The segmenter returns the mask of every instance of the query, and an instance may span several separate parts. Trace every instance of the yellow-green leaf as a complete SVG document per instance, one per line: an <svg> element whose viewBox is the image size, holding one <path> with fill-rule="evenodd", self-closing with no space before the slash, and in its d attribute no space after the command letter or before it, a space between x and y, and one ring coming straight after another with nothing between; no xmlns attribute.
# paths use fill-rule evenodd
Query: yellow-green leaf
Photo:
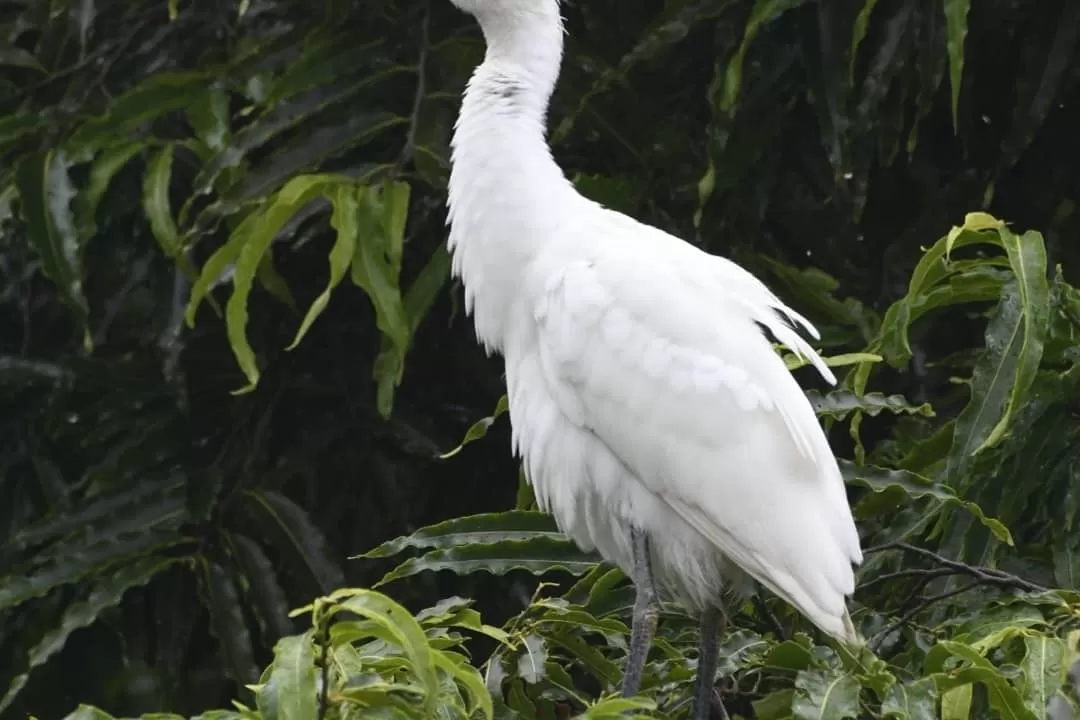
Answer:
<svg viewBox="0 0 1080 720"><path fill-rule="evenodd" d="M329 255L330 275L326 289L313 301L289 349L296 348L314 321L326 308L333 290L341 283L349 269L354 256L358 233L357 219L359 211L359 201L357 189L346 185L339 185L328 197L333 207L331 223L337 234L335 242Z"/></svg>
<svg viewBox="0 0 1080 720"><path fill-rule="evenodd" d="M374 307L377 327L390 342L393 351L380 354L373 368L373 376L377 384L377 408L382 417L388 417L392 409L393 393L403 374L405 357L410 339L410 326L399 284L399 276L408 203L409 185L400 182L388 181L378 187L369 187L359 191L358 236L351 268L351 280L366 292Z"/></svg>

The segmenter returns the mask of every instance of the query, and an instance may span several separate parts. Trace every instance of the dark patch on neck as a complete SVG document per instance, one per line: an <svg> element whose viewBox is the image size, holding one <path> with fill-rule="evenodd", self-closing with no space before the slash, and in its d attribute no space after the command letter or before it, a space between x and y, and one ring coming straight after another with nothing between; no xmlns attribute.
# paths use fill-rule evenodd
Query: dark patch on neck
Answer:
<svg viewBox="0 0 1080 720"><path fill-rule="evenodd" d="M498 73L491 76L484 85L484 93L501 105L512 107L519 107L522 98L528 91L526 85L519 79L503 73Z"/></svg>

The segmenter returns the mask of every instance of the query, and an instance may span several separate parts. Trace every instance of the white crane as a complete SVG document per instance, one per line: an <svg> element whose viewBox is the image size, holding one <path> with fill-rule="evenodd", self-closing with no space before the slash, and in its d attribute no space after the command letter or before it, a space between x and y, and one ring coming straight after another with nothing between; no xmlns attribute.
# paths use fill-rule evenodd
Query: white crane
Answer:
<svg viewBox="0 0 1080 720"><path fill-rule="evenodd" d="M580 196L555 162L546 140L546 114L563 53L563 29L558 0L451 0L478 19L487 43L486 56L469 81L453 136L448 218L454 274L463 280L467 308L485 350L504 356L514 450L522 459L539 505L580 548L595 551L631 576L637 593L623 695L636 695L656 624L656 593L664 592L703 618L694 718L707 718L713 690L723 587L753 579L790 603L823 631L849 645L860 642L846 607L862 552L838 466L809 402L761 328L813 364L831 384L836 379L814 350L792 329L797 323L816 338L816 329L741 267Z"/></svg>

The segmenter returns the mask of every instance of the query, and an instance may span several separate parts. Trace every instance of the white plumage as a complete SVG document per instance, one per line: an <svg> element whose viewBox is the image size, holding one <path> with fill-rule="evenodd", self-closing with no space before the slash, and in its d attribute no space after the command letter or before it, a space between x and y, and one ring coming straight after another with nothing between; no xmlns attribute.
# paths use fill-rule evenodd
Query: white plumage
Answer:
<svg viewBox="0 0 1080 720"><path fill-rule="evenodd" d="M845 606L862 553L839 470L810 404L760 327L809 360L831 384L836 380L812 348L792 329L797 323L816 338L816 330L741 267L580 196L555 163L545 139L545 114L562 55L562 25L556 0L452 0L480 20L489 50L469 83L454 136L449 198L453 272L463 280L467 306L483 346L504 356L515 451L520 454L540 505L576 543L634 574L631 526L647 534L656 583L696 611L718 606L723 582L747 574L792 604L822 630L849 644L858 641Z"/></svg>

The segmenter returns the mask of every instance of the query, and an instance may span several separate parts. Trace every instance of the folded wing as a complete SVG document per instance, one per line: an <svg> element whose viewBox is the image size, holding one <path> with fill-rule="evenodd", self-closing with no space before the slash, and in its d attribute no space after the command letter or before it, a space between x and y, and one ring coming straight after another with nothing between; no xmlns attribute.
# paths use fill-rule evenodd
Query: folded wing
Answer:
<svg viewBox="0 0 1080 720"><path fill-rule="evenodd" d="M859 542L837 464L808 401L761 328L812 362L830 382L833 376L786 320L812 328L743 269L616 213L604 213L605 222L579 231L610 234L607 242L577 244L566 238L535 261L529 279L544 377L564 416L598 436L648 488L747 573L791 603L825 631L846 641L856 641L844 600L855 589L852 564L862 562Z"/></svg>

